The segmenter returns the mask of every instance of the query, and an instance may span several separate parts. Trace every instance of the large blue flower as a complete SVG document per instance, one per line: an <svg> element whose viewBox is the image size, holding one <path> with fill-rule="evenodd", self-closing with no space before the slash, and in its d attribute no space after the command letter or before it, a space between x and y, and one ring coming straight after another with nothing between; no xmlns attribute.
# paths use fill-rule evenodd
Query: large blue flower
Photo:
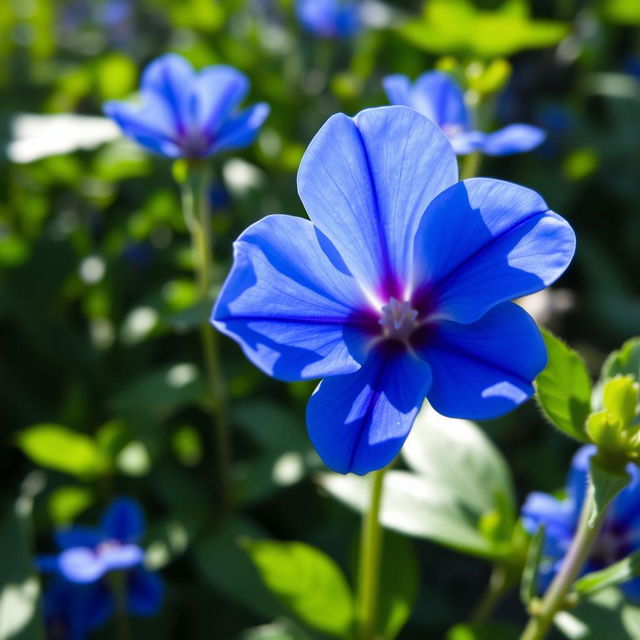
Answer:
<svg viewBox="0 0 640 640"><path fill-rule="evenodd" d="M143 568L144 551L137 543L144 530L144 518L138 503L128 498L119 498L112 503L105 513L99 528L77 526L57 532L56 539L60 554L39 557L38 563L41 570L56 575L45 595L45 613L50 626L66 630L68 638L79 639L84 638L87 632L103 624L113 613L116 604L105 578L108 573L118 571L123 574L127 609L134 614L149 615L157 611L161 603L164 590L163 584L158 576Z"/></svg>
<svg viewBox="0 0 640 640"><path fill-rule="evenodd" d="M425 116L438 125L448 138L457 154L464 155L476 151L489 155L500 156L529 151L541 144L545 138L545 132L540 128L525 124L512 124L492 133L485 133L473 129L470 113L465 103L463 93L455 82L445 73L435 71L425 73L418 78L412 86L408 76L399 74L388 76L383 80L383 86L391 104L409 106Z"/></svg>
<svg viewBox="0 0 640 640"><path fill-rule="evenodd" d="M167 54L153 61L144 72L141 84L141 100L138 104L116 101L106 102L104 112L115 121L126 135L150 150L171 157L202 158L227 150L245 147L252 143L269 112L268 104L258 103L240 112L236 111L238 105L245 97L249 88L249 80L244 74L232 67L223 65L210 66L197 73L186 60L176 54Z"/></svg>
<svg viewBox="0 0 640 640"><path fill-rule="evenodd" d="M533 535L542 524L545 528L544 558L540 568L540 590L546 589L559 569L577 528L587 488L589 459L595 452L595 446L588 445L580 448L573 459L567 482L567 495L563 500L544 493L533 493L529 495L522 509L524 527ZM626 468L632 479L630 484L617 496L611 504L601 531L584 568L583 573L602 569L640 549L640 471L637 466L631 464ZM628 597L640 601L640 578L626 583L621 587Z"/></svg>
<svg viewBox="0 0 640 640"><path fill-rule="evenodd" d="M350 37L356 34L361 28L360 6L355 0L296 0L296 11L299 21L307 31L323 38Z"/></svg>
<svg viewBox="0 0 640 640"><path fill-rule="evenodd" d="M510 300L543 288L560 276L574 255L575 237L569 224L550 210L538 194L523 187L497 180L479 179L457 182L457 162L451 147L438 128L417 112L403 107L384 107L361 112L354 119L340 113L330 118L308 147L299 169L298 190L311 221L283 215L271 215L249 227L235 243L235 261L211 317L215 327L238 341L247 356L268 375L290 381L324 377L308 403L307 422L310 439L326 464L339 472L365 473L388 464L398 452L426 395L436 410L446 416L477 419L493 418L514 408L532 395L532 380L545 367L546 351L534 321Z"/></svg>

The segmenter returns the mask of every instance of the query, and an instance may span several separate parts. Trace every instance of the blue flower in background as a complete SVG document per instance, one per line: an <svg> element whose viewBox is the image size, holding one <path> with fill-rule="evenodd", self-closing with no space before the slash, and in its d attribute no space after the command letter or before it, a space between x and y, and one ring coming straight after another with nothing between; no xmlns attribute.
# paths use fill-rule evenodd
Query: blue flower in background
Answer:
<svg viewBox="0 0 640 640"><path fill-rule="evenodd" d="M546 589L560 567L577 528L587 488L589 459L595 452L595 447L588 445L580 448L573 459L568 477L566 498L560 500L546 493L533 493L529 495L522 509L524 526L533 535L542 524L545 528L544 558L540 568L540 590ZM626 557L633 552L640 550L640 470L631 463L626 469L633 480L611 504L602 529L582 573L599 570ZM630 599L640 600L640 578L629 581L620 587Z"/></svg>
<svg viewBox="0 0 640 640"><path fill-rule="evenodd" d="M391 104L409 106L428 118L437 125L449 139L457 155L463 155L478 151L487 155L500 156L529 151L540 145L545 140L545 132L540 128L525 124L512 124L492 133L486 133L474 130L469 111L464 101L463 93L456 83L445 73L435 71L423 74L412 85L408 77L400 74L388 76L383 80L383 86Z"/></svg>
<svg viewBox="0 0 640 640"><path fill-rule="evenodd" d="M144 551L137 543L142 535L144 527L144 517L139 505L129 498L119 498L113 502L104 514L99 529L77 526L57 532L56 539L60 554L39 557L38 564L43 572L52 573L56 576L45 593L45 614L49 625L53 628L64 628L71 639L83 639L87 632L105 623L115 610L115 599L105 578L111 572L121 572L124 577L125 593L127 610L137 615L150 615L157 611L161 603L164 590L163 584L159 577L143 568Z"/></svg>
<svg viewBox="0 0 640 640"><path fill-rule="evenodd" d="M137 104L118 101L106 102L104 112L119 125L124 134L150 150L169 157L202 158L227 150L246 147L252 143L269 112L268 104L260 103L238 112L237 107L249 91L249 80L244 74L230 66L218 65L208 67L197 73L186 60L176 54L167 54L155 60L144 71L141 84L141 101Z"/></svg>
<svg viewBox="0 0 640 640"><path fill-rule="evenodd" d="M534 321L510 300L546 287L563 273L574 253L575 239L571 226L549 209L539 194L520 186L487 178L457 182L457 161L450 144L435 125L413 110L402 107L385 107L363 111L354 118L338 113L327 122L309 145L298 172L298 190L311 221L284 215L271 215L249 227L235 243L235 262L219 296L212 318L213 324L240 344L248 358L266 373L286 381L323 378L307 405L307 426L312 443L327 465L339 472L364 473L387 465L399 452L425 396L439 413L452 417L483 419L495 417L516 407L533 393L531 382L546 364L546 351Z"/></svg>
<svg viewBox="0 0 640 640"><path fill-rule="evenodd" d="M360 8L358 3L350 0L296 0L296 11L299 21L307 31L323 38L329 38L350 37L356 34L361 28Z"/></svg>

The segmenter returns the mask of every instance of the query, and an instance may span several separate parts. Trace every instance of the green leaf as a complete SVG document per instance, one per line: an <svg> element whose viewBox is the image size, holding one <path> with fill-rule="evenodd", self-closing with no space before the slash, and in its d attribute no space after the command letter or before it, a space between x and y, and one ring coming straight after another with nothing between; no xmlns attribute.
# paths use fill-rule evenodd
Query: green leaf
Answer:
<svg viewBox="0 0 640 640"><path fill-rule="evenodd" d="M582 596L588 596L610 587L624 583L636 577L640 576L640 551L637 551L626 558L602 570L590 573L584 576L577 581L574 586L575 591Z"/></svg>
<svg viewBox="0 0 640 640"><path fill-rule="evenodd" d="M529 604L537 594L539 566L542 558L545 532L544 527L541 526L530 540L527 556L527 560L522 575L520 594L521 600L525 605Z"/></svg>
<svg viewBox="0 0 640 640"><path fill-rule="evenodd" d="M640 26L640 4L635 0L602 0L600 6L602 16L609 21L627 25L633 25Z"/></svg>
<svg viewBox="0 0 640 640"><path fill-rule="evenodd" d="M48 468L78 476L93 476L100 475L108 467L108 461L95 440L89 436L75 432L63 426L54 424L37 424L20 433L18 437L18 446L33 462L43 467Z"/></svg>
<svg viewBox="0 0 640 640"><path fill-rule="evenodd" d="M593 508L590 517L589 524L593 525L597 518L601 516L611 502L629 483L631 479L629 475L626 471L619 472L610 470L602 466L597 459L597 455L590 458L589 476L590 475L590 490L593 490Z"/></svg>
<svg viewBox="0 0 640 640"><path fill-rule="evenodd" d="M609 379L619 375L630 375L636 380L640 380L640 338L636 337L625 342L620 349L612 352L604 363L601 371L600 382L603 383Z"/></svg>
<svg viewBox="0 0 640 640"><path fill-rule="evenodd" d="M546 369L536 378L536 397L545 415L556 427L569 436L583 442L588 441L585 432L585 423L591 409L591 395L592 387L588 371L581 357L560 340L544 329L542 332L548 354L548 363Z"/></svg>
<svg viewBox="0 0 640 640"><path fill-rule="evenodd" d="M88 488L72 485L67 486L62 486L54 490L50 495L48 501L48 507L52 520L58 525L69 525L75 520L76 516L92 504L95 499L93 491Z"/></svg>
<svg viewBox="0 0 640 640"><path fill-rule="evenodd" d="M313 628L338 637L346 637L351 627L354 615L354 605L351 590L342 572L332 559L318 549L300 542L288 542L248 540L242 543L258 570L267 588L280 600L303 622Z"/></svg>
<svg viewBox="0 0 640 640"><path fill-rule="evenodd" d="M519 630L511 624L497 621L490 621L490 622L475 624L459 624L450 629L446 636L445 640L517 640L519 636Z"/></svg>

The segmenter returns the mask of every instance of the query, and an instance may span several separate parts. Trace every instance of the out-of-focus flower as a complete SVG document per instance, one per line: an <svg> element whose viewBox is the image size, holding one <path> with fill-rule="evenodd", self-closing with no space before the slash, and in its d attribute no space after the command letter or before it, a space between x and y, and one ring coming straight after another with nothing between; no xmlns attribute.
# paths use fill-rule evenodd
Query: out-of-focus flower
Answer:
<svg viewBox="0 0 640 640"><path fill-rule="evenodd" d="M167 54L155 60L144 71L141 83L140 102L136 104L118 101L106 102L104 112L117 123L125 134L147 149L169 157L204 158L226 150L242 148L252 143L269 112L268 104L258 103L238 112L237 107L249 91L249 79L234 67L222 65L209 66L196 73L186 60L176 54Z"/></svg>
<svg viewBox="0 0 640 640"><path fill-rule="evenodd" d="M360 4L353 0L296 0L296 11L298 19L304 28L311 33L323 38L347 38L356 34L361 28Z"/></svg>
<svg viewBox="0 0 640 640"><path fill-rule="evenodd" d="M119 498L113 502L104 514L99 529L77 526L58 532L55 538L61 553L39 557L38 564L42 572L55 574L55 578L45 593L45 611L48 622L53 629L64 629L70 638L79 639L84 638L86 633L106 622L113 613L116 605L114 596L109 587L108 574L118 572L123 580L124 597L127 610L137 615L149 615L155 613L161 604L164 588L160 578L143 567L144 550L137 544L144 529L144 518L138 503L128 498Z"/></svg>
<svg viewBox="0 0 640 640"><path fill-rule="evenodd" d="M383 80L383 85L388 98L392 104L409 106L428 118L437 125L449 139L456 153L462 155L478 151L488 155L500 156L529 151L540 145L545 140L545 132L540 128L525 124L515 124L509 125L492 133L485 133L474 129L470 112L465 103L463 93L456 83L445 73L434 71L423 74L412 84L407 76L399 74L388 76Z"/></svg>
<svg viewBox="0 0 640 640"><path fill-rule="evenodd" d="M588 445L580 448L573 459L567 481L567 495L563 500L544 493L533 493L529 495L522 509L524 527L531 533L535 533L542 524L545 528L544 557L540 567L540 590L546 589L559 569L576 531L586 494L589 460L596 450L594 446ZM627 470L633 480L611 503L601 531L582 573L603 569L640 549L640 472L635 464L629 464ZM640 579L634 579L620 587L630 599L640 600Z"/></svg>
<svg viewBox="0 0 640 640"><path fill-rule="evenodd" d="M310 438L324 462L338 472L364 473L387 465L399 451L426 396L438 412L449 417L488 419L517 407L533 393L531 382L547 363L543 341L532 319L510 300L546 287L563 273L573 255L576 240L570 225L549 209L539 194L518 185L486 178L457 182L457 162L450 144L435 125L412 109L385 107L361 112L353 119L341 113L330 118L308 147L298 173L298 190L311 221L283 215L270 216L249 227L235 243L235 262L218 299L212 318L215 327L235 339L253 363L271 376L290 381L325 377L309 401L306 417Z"/></svg>

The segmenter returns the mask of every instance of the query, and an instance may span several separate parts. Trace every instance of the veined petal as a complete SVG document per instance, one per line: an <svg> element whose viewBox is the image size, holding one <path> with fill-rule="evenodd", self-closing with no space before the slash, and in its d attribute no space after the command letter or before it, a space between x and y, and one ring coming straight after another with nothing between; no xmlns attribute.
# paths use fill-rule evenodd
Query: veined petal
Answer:
<svg viewBox="0 0 640 640"><path fill-rule="evenodd" d="M127 588L128 610L137 615L151 615L157 611L161 604L164 594L164 584L159 576L142 568L137 568L129 572L127 579Z"/></svg>
<svg viewBox="0 0 640 640"><path fill-rule="evenodd" d="M369 305L361 289L341 261L334 247L309 221L291 216L276 215L267 217L248 228L234 245L235 253L234 265L219 296L212 318L214 326L237 341L249 359L267 374L285 380L301 380L356 371L365 358L367 337L357 319L358 313Z"/></svg>
<svg viewBox="0 0 640 640"><path fill-rule="evenodd" d="M496 304L538 291L554 282L564 271L573 257L575 246L575 235L569 224L562 218L549 210L543 199L533 191L511 183L488 179L472 179L457 184L440 195L427 210L416 236L415 283L416 297L427 296L431 301L434 315L465 323L474 322Z"/></svg>
<svg viewBox="0 0 640 640"><path fill-rule="evenodd" d="M535 126L524 124L514 124L505 127L493 133L485 134L482 150L486 155L499 156L515 154L529 151L539 146L545 140L546 136L545 131Z"/></svg>
<svg viewBox="0 0 640 640"><path fill-rule="evenodd" d="M506 413L521 404L533 394L532 381L546 366L546 350L541 336L534 322L526 312L510 301L491 309L477 322L469 324L441 321L432 327L427 326L415 339L414 349L429 363L434 379L427 397L436 411L448 417L474 419L490 419Z"/></svg>
<svg viewBox="0 0 640 640"><path fill-rule="evenodd" d="M260 129L270 112L270 107L265 103L257 103L239 113L238 115L228 118L221 126L214 135L213 140L207 151L207 154L215 153L226 150L243 148L251 144L256 137Z"/></svg>
<svg viewBox="0 0 640 640"><path fill-rule="evenodd" d="M464 131L469 127L469 118L462 91L452 78L448 74L437 71L423 73L416 81L411 90L411 106L440 127L445 128L457 127Z"/></svg>
<svg viewBox="0 0 640 640"><path fill-rule="evenodd" d="M371 355L363 367L356 373L324 379L316 389L307 406L307 425L309 436L316 450L327 466L338 472L363 474L384 467L394 459L405 441L431 382L431 373L428 365L411 354L399 343L382 343Z"/></svg>
<svg viewBox="0 0 640 640"><path fill-rule="evenodd" d="M193 124L197 130L206 135L216 131L236 106L245 98L249 88L249 81L245 74L232 67L224 65L215 65L206 68L199 73L195 81L192 89Z"/></svg>
<svg viewBox="0 0 640 640"><path fill-rule="evenodd" d="M140 506L135 500L125 497L120 497L112 502L102 518L102 527L108 538L124 542L134 542L138 540L142 534L144 529L144 515Z"/></svg>
<svg viewBox="0 0 640 640"><path fill-rule="evenodd" d="M365 110L352 119L341 113L331 117L311 142L302 160L298 176L298 190L310 218L336 247L353 275L366 287L371 295L385 301L391 296L400 297L413 255L413 239L421 217L433 198L457 180L457 166L454 153L446 139L435 125L411 109L395 106Z"/></svg>

